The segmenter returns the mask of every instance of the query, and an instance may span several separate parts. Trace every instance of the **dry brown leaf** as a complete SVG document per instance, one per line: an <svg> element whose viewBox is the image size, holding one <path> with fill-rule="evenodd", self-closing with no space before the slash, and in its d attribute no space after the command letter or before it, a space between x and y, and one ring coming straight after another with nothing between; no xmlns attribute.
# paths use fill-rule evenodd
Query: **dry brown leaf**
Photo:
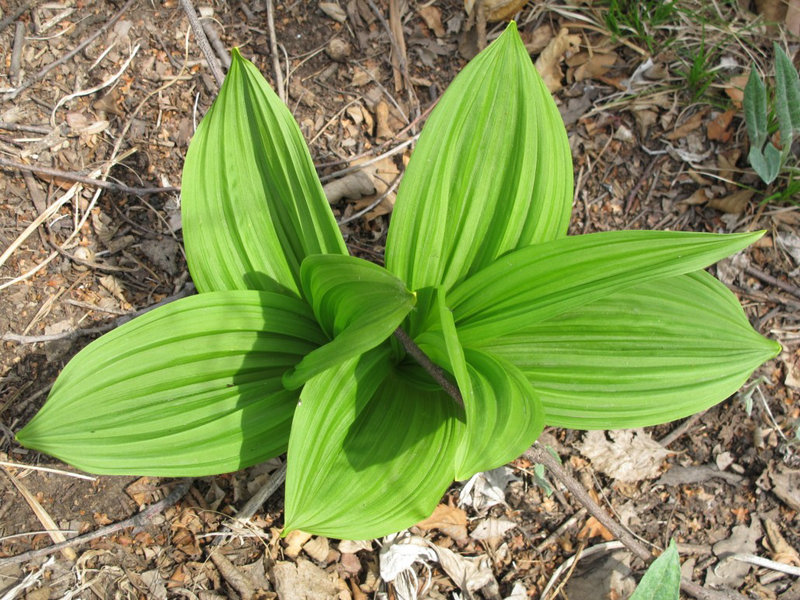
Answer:
<svg viewBox="0 0 800 600"><path fill-rule="evenodd" d="M688 134L696 130L701 126L708 111L707 108L696 113L689 118L667 135L666 138L671 141L683 138Z"/></svg>
<svg viewBox="0 0 800 600"><path fill-rule="evenodd" d="M748 72L735 76L728 81L728 85L725 89L726 93L733 102L736 108L741 108L744 95L744 89L749 78L749 69Z"/></svg>
<svg viewBox="0 0 800 600"><path fill-rule="evenodd" d="M289 562L277 562L273 569L273 576L275 580L275 590L281 600L304 600L337 598L338 588L335 582L336 576L327 573L309 561L300 559L296 564Z"/></svg>
<svg viewBox="0 0 800 600"><path fill-rule="evenodd" d="M388 103L382 99L377 105L375 110L376 114L377 127L376 128L376 137L379 139L383 139L387 140L394 137L394 133L389 123L390 117L390 112Z"/></svg>
<svg viewBox="0 0 800 600"><path fill-rule="evenodd" d="M157 483L155 479L150 477L144 476L134 481L125 488L126 493L141 507L154 501L159 498Z"/></svg>
<svg viewBox="0 0 800 600"><path fill-rule="evenodd" d="M441 11L437 6L428 5L430 6L425 6L418 9L418 13L422 18L428 28L432 30L437 37L442 37L446 34L441 19Z"/></svg>
<svg viewBox="0 0 800 600"><path fill-rule="evenodd" d="M577 535L578 539L583 539L587 540L599 536L606 541L610 541L614 539L614 535L593 516L591 516Z"/></svg>
<svg viewBox="0 0 800 600"><path fill-rule="evenodd" d="M344 198L353 200L375 193L375 186L372 179L369 174L359 170L327 183L323 187L324 193L329 203L333 204Z"/></svg>
<svg viewBox="0 0 800 600"><path fill-rule="evenodd" d="M719 170L719 176L724 180L732 180L734 179L738 161L741 156L741 149L733 148L717 154L717 162Z"/></svg>
<svg viewBox="0 0 800 600"><path fill-rule="evenodd" d="M486 14L486 18L488 22L495 22L509 19L520 10L526 4L527 0L484 0L483 4ZM475 0L465 0L465 8L468 15L471 15L475 4Z"/></svg>
<svg viewBox="0 0 800 600"><path fill-rule="evenodd" d="M319 536L313 538L304 544L303 549L310 557L320 563L327 563L327 559L330 549L328 538Z"/></svg>
<svg viewBox="0 0 800 600"><path fill-rule="evenodd" d="M772 560L786 564L790 564L800 566L800 555L785 539L781 534L779 526L773 521L769 519L764 519L765 530L769 539L769 544Z"/></svg>
<svg viewBox="0 0 800 600"><path fill-rule="evenodd" d="M734 109L730 109L718 115L707 124L707 136L709 140L719 141L725 143L729 141L732 137L733 133L730 128L733 116L739 111Z"/></svg>
<svg viewBox="0 0 800 600"><path fill-rule="evenodd" d="M459 508L450 506L446 504L440 504L436 508L431 516L417 524L418 527L426 531L433 529L437 529L457 542L464 541L468 538L466 527L467 523L467 516L465 511Z"/></svg>
<svg viewBox="0 0 800 600"><path fill-rule="evenodd" d="M344 9L343 9L335 2L320 2L318 5L320 9L330 18L340 23L344 23L347 19L347 15Z"/></svg>
<svg viewBox="0 0 800 600"><path fill-rule="evenodd" d="M537 59L535 65L550 92L554 92L562 87L561 81L563 76L559 64L567 53L576 51L581 41L580 35L570 35L568 28L562 28L556 37L552 39L544 49Z"/></svg>
<svg viewBox="0 0 800 600"><path fill-rule="evenodd" d="M553 28L549 25L543 25L536 28L530 36L531 37L526 36L521 32L526 49L529 54L536 54L542 51L547 45L553 37Z"/></svg>
<svg viewBox="0 0 800 600"><path fill-rule="evenodd" d="M714 198L709 201L708 206L729 214L741 214L746 208L748 203L754 194L754 190L742 189L721 198Z"/></svg>
<svg viewBox="0 0 800 600"><path fill-rule="evenodd" d="M293 530L286 536L285 540L286 547L284 551L286 555L293 559L297 557L300 553L304 544L311 538L311 534L298 530Z"/></svg>
<svg viewBox="0 0 800 600"><path fill-rule="evenodd" d="M590 57L577 68L574 73L575 81L581 81L585 79L597 78L606 74L614 64L618 58L616 53L601 54L597 53Z"/></svg>
<svg viewBox="0 0 800 600"><path fill-rule="evenodd" d="M786 0L755 0L755 5L757 13L761 15L765 21L775 23L783 22L787 12Z"/></svg>
<svg viewBox="0 0 800 600"><path fill-rule="evenodd" d="M699 188L692 193L689 197L685 199L680 201L681 204L692 205L699 205L704 204L710 200L709 192L703 188Z"/></svg>
<svg viewBox="0 0 800 600"><path fill-rule="evenodd" d="M787 31L796 36L800 36L800 0L789 0L786 15L784 21Z"/></svg>

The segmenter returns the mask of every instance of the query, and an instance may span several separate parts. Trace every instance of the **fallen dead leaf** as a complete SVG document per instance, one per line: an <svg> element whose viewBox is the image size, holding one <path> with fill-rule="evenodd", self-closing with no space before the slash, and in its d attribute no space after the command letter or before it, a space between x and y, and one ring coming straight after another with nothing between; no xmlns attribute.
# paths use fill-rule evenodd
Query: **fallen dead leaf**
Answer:
<svg viewBox="0 0 800 600"><path fill-rule="evenodd" d="M344 23L347 19L347 13L335 2L320 2L318 5L320 9L330 18L340 23Z"/></svg>
<svg viewBox="0 0 800 600"><path fill-rule="evenodd" d="M733 109L728 110L719 114L707 124L707 136L709 140L719 141L724 143L729 142L732 137L733 133L730 128L733 116L739 111Z"/></svg>
<svg viewBox="0 0 800 600"><path fill-rule="evenodd" d="M707 570L705 584L714 586L725 585L735 587L740 585L751 568L750 564L730 559L731 555L737 553L754 553L756 549L756 542L762 537L762 530L759 519L754 517L751 522L750 526L740 525L733 527L730 537L720 541L712 546L713 553L721 560L716 566Z"/></svg>
<svg viewBox="0 0 800 600"><path fill-rule="evenodd" d="M509 531L517 527L516 523L507 519L490 518L482 519L470 534L470 537L476 540L484 541L494 548L501 542L504 535Z"/></svg>
<svg viewBox="0 0 800 600"><path fill-rule="evenodd" d="M740 109L742 106L744 94L744 89L749 78L749 69L747 72L736 76L730 79L726 88L725 91L728 96L734 103L735 107Z"/></svg>
<svg viewBox="0 0 800 600"><path fill-rule="evenodd" d="M729 214L740 214L744 211L755 192L748 189L741 189L727 196L712 199L708 201L708 206Z"/></svg>
<svg viewBox="0 0 800 600"><path fill-rule="evenodd" d="M698 188L688 197L686 199L680 200L680 204L693 205L699 205L707 203L710 199L710 193L707 189L703 188Z"/></svg>
<svg viewBox="0 0 800 600"><path fill-rule="evenodd" d="M353 209L359 211L374 203L377 198L385 193L399 174L399 170L391 157L387 157L363 167L363 171L369 175L374 185L375 193L354 202ZM392 192L386 196L383 201L365 215L367 222L379 216L392 213L396 193ZM353 166L369 160L365 158L358 161L354 161Z"/></svg>
<svg viewBox="0 0 800 600"><path fill-rule="evenodd" d="M522 32L524 44L529 54L538 54L546 47L553 37L553 28L549 25L541 25L535 29L529 37Z"/></svg>
<svg viewBox="0 0 800 600"><path fill-rule="evenodd" d="M769 519L765 519L764 524L770 547L772 560L786 564L790 564L800 566L800 554L785 539L781 533L778 525L773 521Z"/></svg>
<svg viewBox="0 0 800 600"><path fill-rule="evenodd" d="M666 136L667 139L671 141L684 138L691 132L696 130L701 126L708 111L707 108L696 113L690 117Z"/></svg>
<svg viewBox="0 0 800 600"><path fill-rule="evenodd" d="M606 74L616 62L618 57L615 52L605 54L597 53L594 54L576 68L574 74L575 81L581 81L585 79L596 79Z"/></svg>
<svg viewBox="0 0 800 600"><path fill-rule="evenodd" d="M663 460L670 452L655 441L641 429L619 430L607 432L611 440L606 439L606 431L588 431L579 447L580 452L590 460L595 468L618 481L633 482L657 477L661 471Z"/></svg>
<svg viewBox="0 0 800 600"><path fill-rule="evenodd" d="M457 542L462 542L468 539L467 530L467 515L465 511L457 507L454 507L447 504L439 504L436 508L431 516L417 524L417 527L425 531L436 529L440 531Z"/></svg>
<svg viewBox="0 0 800 600"><path fill-rule="evenodd" d="M275 581L275 589L280 600L316 600L333 598L337 597L338 588L334 579L334 575L329 574L309 561L301 559L295 563L289 562L277 562L273 569L272 575Z"/></svg>
<svg viewBox="0 0 800 600"><path fill-rule="evenodd" d="M800 0L789 0L787 7L786 15L784 21L787 31L791 33L795 36L800 36Z"/></svg>
<svg viewBox="0 0 800 600"><path fill-rule="evenodd" d="M304 544L311 538L311 534L298 530L292 530L286 537L284 541L286 545L286 547L284 551L286 555L293 559L297 557L300 553Z"/></svg>
<svg viewBox="0 0 800 600"><path fill-rule="evenodd" d="M319 536L311 539L303 545L303 549L308 555L319 563L327 563L327 559L330 551L330 547L328 539L324 537Z"/></svg>
<svg viewBox="0 0 800 600"><path fill-rule="evenodd" d="M543 79L549 91L554 92L562 87L562 82L563 74L559 66L561 61L568 52L574 52L578 47L581 41L581 36L570 34L568 28L562 28L556 37L552 39L544 49L537 59L535 65L540 75Z"/></svg>
<svg viewBox="0 0 800 600"><path fill-rule="evenodd" d="M431 5L420 7L417 11L429 29L431 29L437 37L443 37L445 33L441 18L441 11L438 7Z"/></svg>
<svg viewBox="0 0 800 600"><path fill-rule="evenodd" d="M510 18L520 10L526 4L527 0L483 0L483 4L486 14L486 21L491 22L502 21ZM465 7L467 14L471 15L475 4L475 0L465 0Z"/></svg>
<svg viewBox="0 0 800 600"><path fill-rule="evenodd" d="M591 516L577 535L578 539L587 540L598 536L606 541L610 541L614 539L614 535L593 516Z"/></svg>

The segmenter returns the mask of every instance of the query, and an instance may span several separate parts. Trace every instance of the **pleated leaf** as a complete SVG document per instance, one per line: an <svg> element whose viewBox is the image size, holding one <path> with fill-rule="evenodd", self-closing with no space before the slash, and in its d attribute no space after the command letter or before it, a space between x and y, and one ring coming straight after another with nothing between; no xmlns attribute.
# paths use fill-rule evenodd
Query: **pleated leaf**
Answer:
<svg viewBox="0 0 800 600"><path fill-rule="evenodd" d="M414 306L415 296L406 289L402 281L383 268L359 258L339 255L315 255L305 259L301 267L302 291L310 303L318 321L332 341L310 353L291 371L284 376L284 385L289 389L297 389L312 377L346 360L375 347L388 338Z"/></svg>
<svg viewBox="0 0 800 600"><path fill-rule="evenodd" d="M282 294L251 291L211 292L173 302L141 316L94 341L73 358L59 376L44 407L16 436L23 445L51 454L79 468L93 473L168 476L198 476L234 471L278 455L286 450L292 417L299 395L284 389L281 382L283 373L326 339L305 302Z"/></svg>
<svg viewBox="0 0 800 600"><path fill-rule="evenodd" d="M640 282L682 274L700 269L745 247L760 237L764 232L725 235L682 232L642 231L619 231L569 237L511 252L458 286L447 297L454 314L462 344L468 346L496 338L568 311Z"/></svg>
<svg viewBox="0 0 800 600"><path fill-rule="evenodd" d="M653 425L688 416L718 403L736 391L757 367L780 351L780 344L764 338L753 330L735 296L721 283L704 271L642 283L502 338L482 346L486 351L501 356L521 369L544 404L546 425L581 429L613 429Z"/></svg>
<svg viewBox="0 0 800 600"><path fill-rule="evenodd" d="M491 263L496 257L512 249L566 235L572 197L572 173L571 156L563 123L553 100L531 62L513 22L500 37L474 59L455 78L428 119L399 188L386 245L386 267L404 280L411 290L442 285L447 290L468 275Z"/></svg>
<svg viewBox="0 0 800 600"><path fill-rule="evenodd" d="M394 368L388 359L390 352L387 344L315 377L304 386L292 426L288 455L285 531L298 529L314 534L343 539L372 539L409 527L430 515L453 479L453 461L463 430L461 409L443 392L416 367Z"/></svg>
<svg viewBox="0 0 800 600"><path fill-rule="evenodd" d="M455 461L455 478L459 480L467 479L477 472L493 469L514 459L523 453L541 433L544 423L542 406L524 375L518 368L504 359L479 350L463 349L459 341L452 314L447 308L440 287L437 299L440 327L427 331L415 340L418 344L433 360L453 373L464 403L466 422L465 431Z"/></svg>
<svg viewBox="0 0 800 600"><path fill-rule="evenodd" d="M253 64L246 60L234 49L230 69L217 98L199 126L187 152L182 181L182 221L188 264L194 282L200 292L236 289L258 289L299 293L300 266L305 256L323 253L348 254L324 194L302 135L290 112L275 94Z"/></svg>

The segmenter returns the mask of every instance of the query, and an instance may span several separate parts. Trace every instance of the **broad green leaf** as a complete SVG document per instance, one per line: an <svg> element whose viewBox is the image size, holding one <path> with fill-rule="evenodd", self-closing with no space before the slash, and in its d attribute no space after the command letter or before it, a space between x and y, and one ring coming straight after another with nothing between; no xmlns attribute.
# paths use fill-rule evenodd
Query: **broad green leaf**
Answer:
<svg viewBox="0 0 800 600"><path fill-rule="evenodd" d="M760 151L766 141L768 133L767 124L767 116L768 118L766 88L755 68L752 68L744 91L743 104L746 124L751 145L755 147Z"/></svg>
<svg viewBox="0 0 800 600"><path fill-rule="evenodd" d="M553 100L532 64L513 22L502 35L464 68L451 84L428 119L399 188L386 245L386 267L401 278L413 290L442 285L447 291L457 282L492 262L498 256L516 248L566 235L572 197L571 156L563 123Z"/></svg>
<svg viewBox="0 0 800 600"><path fill-rule="evenodd" d="M650 565L639 584L629 600L679 600L680 592L681 570L677 546L674 540L671 540L669 547Z"/></svg>
<svg viewBox="0 0 800 600"><path fill-rule="evenodd" d="M44 407L16 436L23 445L43 451L91 473L169 476L201 476L237 470L283 453L286 449L291 421L299 396L282 388L281 375L326 339L305 302L282 294L251 291L209 292L176 301L141 316L94 341L71 360L57 380Z"/></svg>
<svg viewBox="0 0 800 600"><path fill-rule="evenodd" d="M568 311L640 282L682 274L700 269L743 248L761 237L763 232L725 235L683 232L639 231L619 231L569 237L521 249L500 257L491 265L459 285L447 295L448 305L452 308L462 345L469 346L508 334Z"/></svg>
<svg viewBox="0 0 800 600"><path fill-rule="evenodd" d="M324 194L302 135L289 110L278 98L253 64L246 60L234 49L230 69L218 96L198 128L187 153L182 180L182 222L188 262L193 281L201 292L237 289L253 289L299 293L300 264L306 256L325 253L348 254Z"/></svg>
<svg viewBox="0 0 800 600"><path fill-rule="evenodd" d="M453 479L453 461L463 430L463 411L443 392L436 389L431 380L418 385L427 375L416 366L392 367L388 345L384 345L312 378L304 387L292 425L288 454L285 531L298 529L314 534L343 539L372 539L409 527L430 515Z"/></svg>
<svg viewBox="0 0 800 600"><path fill-rule="evenodd" d="M748 156L749 161L754 170L766 184L772 183L778 176L781 166L781 153L770 141L766 146L764 152L755 147L751 146Z"/></svg>
<svg viewBox="0 0 800 600"><path fill-rule="evenodd" d="M405 288L403 282L382 267L355 257L336 255L316 255L305 258L301 267L302 290L323 329L332 341L308 354L295 368L284 376L284 385L289 389L299 388L310 378L346 360L377 346L391 335L414 306L415 296Z"/></svg>
<svg viewBox="0 0 800 600"><path fill-rule="evenodd" d="M439 327L428 330L414 341L436 362L454 373L464 404L466 420L466 429L455 460L455 478L459 480L467 479L475 473L496 468L516 458L528 448L542 431L544 422L542 406L522 372L506 360L482 351L461 348L452 314L445 305L443 293L440 288L437 296Z"/></svg>
<svg viewBox="0 0 800 600"><path fill-rule="evenodd" d="M791 149L791 144L794 134L800 131L800 80L792 62L777 43L774 44L776 89L775 98L775 107L778 118L783 154L787 156Z"/></svg>
<svg viewBox="0 0 800 600"><path fill-rule="evenodd" d="M721 283L705 272L700 272L642 283L486 344L482 348L515 364L525 374L545 407L545 424L580 429L614 429L658 424L687 416L720 402L738 389L756 367L781 351L778 344L761 336L753 330L735 296Z"/></svg>

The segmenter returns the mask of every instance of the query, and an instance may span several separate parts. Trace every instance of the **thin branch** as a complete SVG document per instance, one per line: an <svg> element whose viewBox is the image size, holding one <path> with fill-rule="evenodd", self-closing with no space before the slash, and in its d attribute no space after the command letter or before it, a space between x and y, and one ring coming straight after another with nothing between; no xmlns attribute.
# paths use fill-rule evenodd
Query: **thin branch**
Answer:
<svg viewBox="0 0 800 600"><path fill-rule="evenodd" d="M187 493L193 482L193 478L188 478L179 481L177 486L163 499L149 506L144 510L129 518L74 538L43 548L26 552L18 555L0 559L0 567L23 562L28 562L34 559L49 555L68 547L80 546L92 540L110 535L128 528L142 526L154 516L161 513L176 503Z"/></svg>
<svg viewBox="0 0 800 600"><path fill-rule="evenodd" d="M200 22L195 9L190 0L180 0L180 3L186 14L198 44L219 87L221 87L224 81L224 76L209 42L202 25Z"/></svg>
<svg viewBox="0 0 800 600"><path fill-rule="evenodd" d="M280 65L280 56L278 53L278 48L274 22L274 15L273 0L266 0L267 21L270 38L270 45L275 76L275 85L278 91L278 95L282 102L286 103L286 95L284 87L284 81L282 71Z"/></svg>
<svg viewBox="0 0 800 600"><path fill-rule="evenodd" d="M800 287L791 284L778 279L773 276L758 269L752 266L749 266L744 269L746 273L768 284L779 288L799 298L800 298Z"/></svg>
<svg viewBox="0 0 800 600"><path fill-rule="evenodd" d="M463 398L458 388L447 376L444 370L433 362L402 328L397 328L394 333L395 337L400 341L404 348L431 376L460 406L464 406Z"/></svg>
<svg viewBox="0 0 800 600"><path fill-rule="evenodd" d="M145 187L139 188L133 187L123 184L110 182L103 180L82 175L78 173L70 172L43 166L31 165L0 157L0 167L9 168L41 174L51 177L64 179L69 181L73 181L100 188L112 190L127 194L135 195L139 197L152 194L174 192L180 192L180 187L169 186L161 187Z"/></svg>

